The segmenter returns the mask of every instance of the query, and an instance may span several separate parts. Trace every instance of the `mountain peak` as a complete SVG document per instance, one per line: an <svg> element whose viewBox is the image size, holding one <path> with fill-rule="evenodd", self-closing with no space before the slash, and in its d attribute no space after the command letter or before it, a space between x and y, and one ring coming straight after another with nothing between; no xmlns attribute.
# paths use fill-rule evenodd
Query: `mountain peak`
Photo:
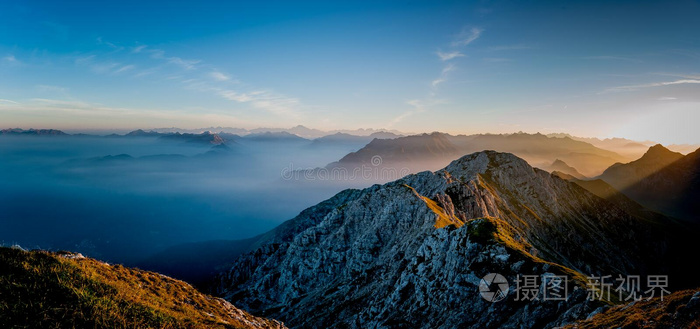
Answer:
<svg viewBox="0 0 700 329"><path fill-rule="evenodd" d="M221 278L217 291L246 309L282 320L294 327L328 327L329 322L339 327L397 327L405 323L417 328L454 327L520 327L522 323L539 323L560 321L553 316L545 320L543 305L528 306L536 309L524 311L522 304L486 303L474 295L479 288L479 279L488 273L499 273L509 280L515 280L520 270L525 269L535 274L568 273L574 282L584 277L582 273L633 273L656 270L654 260L663 258L662 252L641 241L654 241L659 234L643 222L580 187L529 166L526 161L511 154L492 151L481 151L461 157L437 172L422 171L382 185L375 185L363 190L349 190L305 211L256 243L256 249L241 256ZM579 290L573 300L583 300L583 290ZM576 307L594 310L594 305L581 304ZM650 255L642 260L627 255ZM344 312L351 301L354 312ZM399 324L386 319L404 319ZM636 232L624 236L621 232Z"/></svg>
<svg viewBox="0 0 700 329"><path fill-rule="evenodd" d="M557 159L549 166L548 171L553 172L551 173L557 172L580 179L586 179L586 176L582 175L577 169L569 165L565 162L559 159Z"/></svg>
<svg viewBox="0 0 700 329"><path fill-rule="evenodd" d="M656 144L648 149L648 151L643 155L641 159L654 160L660 159L677 158L681 158L682 154L672 151L660 144Z"/></svg>
<svg viewBox="0 0 700 329"><path fill-rule="evenodd" d="M490 150L486 150L463 156L451 163L443 170L455 177L463 177L467 179L471 179L475 178L477 174L484 174L489 173L504 177L509 176L514 176L525 177L533 174L534 170L526 161L510 153L506 153Z"/></svg>

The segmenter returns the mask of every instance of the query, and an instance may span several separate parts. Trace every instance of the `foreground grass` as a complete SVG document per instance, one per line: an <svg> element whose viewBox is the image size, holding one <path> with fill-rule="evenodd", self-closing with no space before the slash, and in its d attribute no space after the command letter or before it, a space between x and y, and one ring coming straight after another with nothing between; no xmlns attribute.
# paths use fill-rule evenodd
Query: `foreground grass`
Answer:
<svg viewBox="0 0 700 329"><path fill-rule="evenodd" d="M700 290L686 290L673 293L664 297L663 302L659 297L648 300L644 300L629 304L616 306L591 318L566 327L570 329L615 328L629 329L636 328L657 328L661 329L674 328L700 328Z"/></svg>
<svg viewBox="0 0 700 329"><path fill-rule="evenodd" d="M5 328L161 328L165 329L188 328L279 328L284 327L279 322L258 318L236 308L221 299L203 295L186 283L154 273L124 267L120 265L109 265L92 259L75 257L72 253L57 254L41 251L25 251L18 249L0 248L0 324Z"/></svg>

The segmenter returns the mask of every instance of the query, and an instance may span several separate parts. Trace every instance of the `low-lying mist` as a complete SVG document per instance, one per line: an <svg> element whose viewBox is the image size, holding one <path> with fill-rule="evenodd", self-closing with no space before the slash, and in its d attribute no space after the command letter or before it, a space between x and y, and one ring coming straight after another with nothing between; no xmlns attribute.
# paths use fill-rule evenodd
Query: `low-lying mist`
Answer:
<svg viewBox="0 0 700 329"><path fill-rule="evenodd" d="M26 248L67 249L112 262L135 263L170 246L197 241L242 239L268 231L307 207L315 204L348 187L370 185L369 181L320 181L300 183L283 179L281 173L287 168L322 167L362 147L363 143L345 143L337 147L319 146L308 140L286 140L239 138L216 146L207 142L155 137L107 136L0 136L0 244L18 244Z"/></svg>

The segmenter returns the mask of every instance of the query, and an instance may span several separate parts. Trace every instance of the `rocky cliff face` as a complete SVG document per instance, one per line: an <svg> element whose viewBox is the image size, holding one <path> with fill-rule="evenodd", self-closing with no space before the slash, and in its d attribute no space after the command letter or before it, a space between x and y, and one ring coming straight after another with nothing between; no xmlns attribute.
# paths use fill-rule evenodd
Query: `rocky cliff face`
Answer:
<svg viewBox="0 0 700 329"><path fill-rule="evenodd" d="M585 292L580 288L584 275L645 274L656 271L669 271L670 265L661 260L668 247L665 237L657 232L661 224L639 218L573 184L528 165L525 161L510 154L486 151L464 156L438 172L423 172L383 185L376 185L363 190L348 190L302 213L261 239L253 252L243 255L220 280L218 292L253 313L280 319L292 327L318 327L361 328L550 327L584 317L600 305L585 302ZM501 273L511 282L511 294L516 275L567 274L573 283L568 301L516 302L512 296L501 302L493 303L483 300L478 293L479 280L488 273Z"/></svg>

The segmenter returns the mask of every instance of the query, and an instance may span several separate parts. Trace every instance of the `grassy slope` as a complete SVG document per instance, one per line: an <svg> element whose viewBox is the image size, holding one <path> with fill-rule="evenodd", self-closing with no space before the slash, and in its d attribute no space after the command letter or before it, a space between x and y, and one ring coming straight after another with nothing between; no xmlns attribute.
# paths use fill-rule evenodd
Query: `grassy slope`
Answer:
<svg viewBox="0 0 700 329"><path fill-rule="evenodd" d="M89 258L71 259L72 253L63 255L39 251L25 251L16 249L0 248L0 323L7 328L243 328L284 327L277 322L255 317L234 307L225 301L202 294L186 283L154 273L128 268L118 265L109 265Z"/></svg>
<svg viewBox="0 0 700 329"><path fill-rule="evenodd" d="M644 300L634 303L614 307L589 319L567 326L568 329L613 328L683 328L700 328L700 291L692 290L684 290L665 296L663 302L659 297L649 300Z"/></svg>

